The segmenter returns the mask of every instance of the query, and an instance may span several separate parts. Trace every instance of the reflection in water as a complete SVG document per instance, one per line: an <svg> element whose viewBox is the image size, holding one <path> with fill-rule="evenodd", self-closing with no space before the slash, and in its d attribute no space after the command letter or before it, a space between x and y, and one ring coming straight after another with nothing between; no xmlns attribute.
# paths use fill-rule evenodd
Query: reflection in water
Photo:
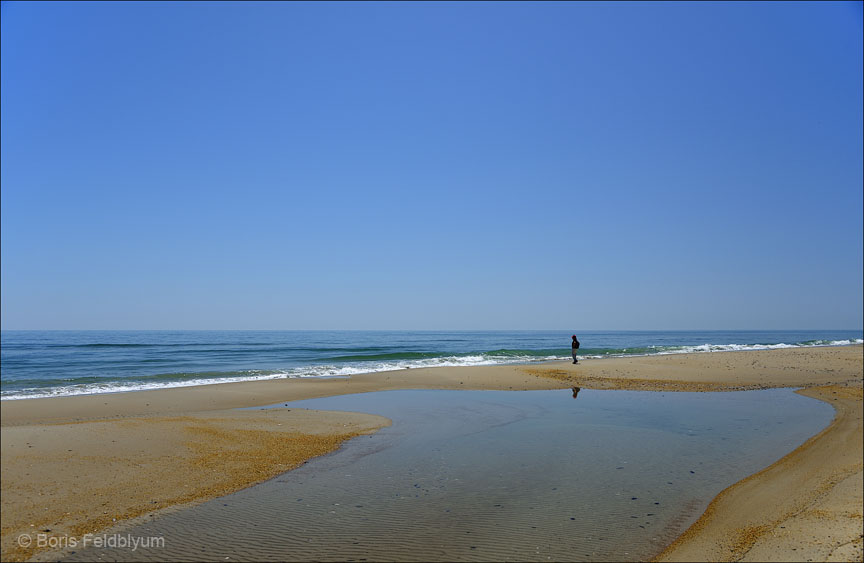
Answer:
<svg viewBox="0 0 864 563"><path fill-rule="evenodd" d="M577 398L578 394L581 390L581 388L579 387L573 387L572 390L572 398L575 399Z"/></svg>
<svg viewBox="0 0 864 563"><path fill-rule="evenodd" d="M669 393L593 390L580 396L579 409L563 399L563 388L544 392L415 390L374 392L290 402L287 407L377 413L394 422L371 436L359 436L332 453L259 485L191 507L146 518L122 529L122 535L165 538L163 547L88 547L63 555L63 561L351 561L647 561L687 528L720 490L775 461L831 422L833 408L787 389L728 393Z"/></svg>

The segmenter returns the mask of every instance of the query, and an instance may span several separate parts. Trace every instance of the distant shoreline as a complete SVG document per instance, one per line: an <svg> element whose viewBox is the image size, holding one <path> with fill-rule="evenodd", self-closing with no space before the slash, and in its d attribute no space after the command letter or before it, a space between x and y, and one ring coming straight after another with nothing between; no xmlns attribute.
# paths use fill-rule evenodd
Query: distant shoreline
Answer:
<svg viewBox="0 0 864 563"><path fill-rule="evenodd" d="M9 401L45 398L99 395L255 381L290 379L316 379L339 378L412 369L488 366L536 366L570 359L569 351L542 349L538 350L498 350L449 355L445 352L404 353L404 358L399 359L399 354L386 354L387 360L375 362L358 355L355 362L329 365L312 364L279 370L251 369L229 372L219 375L214 373L164 374L144 375L143 379L98 377L98 383L74 384L74 378L58 378L58 384L39 388L8 389L16 380L5 381L0 401ZM783 349L833 347L863 344L864 339L852 337L843 339L819 339L790 343L762 344L723 344L709 343L692 345L670 344L625 347L616 349L584 347L579 355L580 360L626 358L737 351L757 351ZM100 349L154 348L157 355L161 347L155 344L104 343L90 343L81 345L68 345L60 347L85 350Z"/></svg>

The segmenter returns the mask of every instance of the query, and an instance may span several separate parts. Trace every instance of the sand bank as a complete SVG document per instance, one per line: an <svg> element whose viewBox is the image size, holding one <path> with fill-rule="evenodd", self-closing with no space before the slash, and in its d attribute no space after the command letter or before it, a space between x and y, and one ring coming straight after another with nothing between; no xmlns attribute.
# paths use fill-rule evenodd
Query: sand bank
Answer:
<svg viewBox="0 0 864 563"><path fill-rule="evenodd" d="M78 537L106 529L116 523L163 509L225 495L283 473L310 459L336 449L344 440L374 431L390 423L386 418L366 414L277 409L262 411L216 411L165 417L144 417L44 425L3 426L2 432L2 560L24 560L45 549L38 549L38 533L46 537ZM18 540L21 533L34 542L29 545Z"/></svg>
<svg viewBox="0 0 864 563"><path fill-rule="evenodd" d="M796 348L761 351L727 352L634 357L603 360L584 360L576 365L565 363L522 368L523 372L560 381L566 384L579 383L581 387L600 389L619 389L673 391L720 391L791 387L809 387L829 385L862 385L862 345L840 347Z"/></svg>
<svg viewBox="0 0 864 563"><path fill-rule="evenodd" d="M658 557L657 561L862 561L862 549L862 486L862 389L858 387L825 386L804 390L803 394L829 402L838 412L830 426L791 453L767 468L728 488L715 498L701 518Z"/></svg>
<svg viewBox="0 0 864 563"><path fill-rule="evenodd" d="M724 491L699 521L661 556L668 559L732 560L778 552L770 541L777 540L792 553L780 558L827 560L861 552L861 416L862 346L655 356L553 363L536 366L498 366L416 369L353 376L349 379L285 379L101 395L1 402L0 407L2 442L2 559L30 557L35 551L16 546L17 534L45 528L61 534L95 530L164 506L211 498L256 483L330 450L349 437L372 431L388 421L368 415L291 412L224 412L237 407L260 406L291 400L392 389L547 389L576 386L592 388L682 391L713 391L805 386L809 393L838 407L838 415L832 426L774 466ZM761 510L756 512L745 500L755 495ZM733 492L747 485L746 493Z"/></svg>

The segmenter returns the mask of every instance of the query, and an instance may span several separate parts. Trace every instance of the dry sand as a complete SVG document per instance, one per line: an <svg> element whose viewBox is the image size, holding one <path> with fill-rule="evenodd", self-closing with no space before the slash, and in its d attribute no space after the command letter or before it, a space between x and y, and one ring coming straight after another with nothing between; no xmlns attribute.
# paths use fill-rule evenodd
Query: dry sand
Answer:
<svg viewBox="0 0 864 563"><path fill-rule="evenodd" d="M48 535L76 534L105 528L118 521L151 513L154 509L212 498L269 478L317 455L334 450L344 439L373 431L389 422L373 415L303 411L226 411L237 407L260 406L291 400L370 391L413 388L530 390L569 387L679 391L706 391L779 387L806 387L805 393L835 405L838 414L830 427L775 464L720 493L700 520L659 557L663 560L861 560L862 508L862 456L861 431L862 346L639 357L521 366L414 369L325 380L276 380L90 396L12 401L0 403L2 446L2 560L23 559L37 552L16 546L17 534L49 529Z"/></svg>
<svg viewBox="0 0 864 563"><path fill-rule="evenodd" d="M725 352L620 358L605 360L584 360L577 364L552 364L534 368L523 368L523 372L555 379L567 384L578 383L580 387L600 389L620 389L674 391L715 391L744 390L785 387L808 387L828 385L860 385L862 376L862 345L841 347L795 348L761 351Z"/></svg>

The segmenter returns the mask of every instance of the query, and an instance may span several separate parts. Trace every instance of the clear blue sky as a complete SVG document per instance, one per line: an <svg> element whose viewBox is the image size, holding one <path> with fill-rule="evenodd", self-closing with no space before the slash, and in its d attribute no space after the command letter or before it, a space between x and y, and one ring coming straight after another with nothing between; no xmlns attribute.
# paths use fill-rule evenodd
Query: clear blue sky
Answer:
<svg viewBox="0 0 864 563"><path fill-rule="evenodd" d="M46 3L4 3L2 13L2 329L522 329L861 328L862 318L862 3L222 3Z"/></svg>

